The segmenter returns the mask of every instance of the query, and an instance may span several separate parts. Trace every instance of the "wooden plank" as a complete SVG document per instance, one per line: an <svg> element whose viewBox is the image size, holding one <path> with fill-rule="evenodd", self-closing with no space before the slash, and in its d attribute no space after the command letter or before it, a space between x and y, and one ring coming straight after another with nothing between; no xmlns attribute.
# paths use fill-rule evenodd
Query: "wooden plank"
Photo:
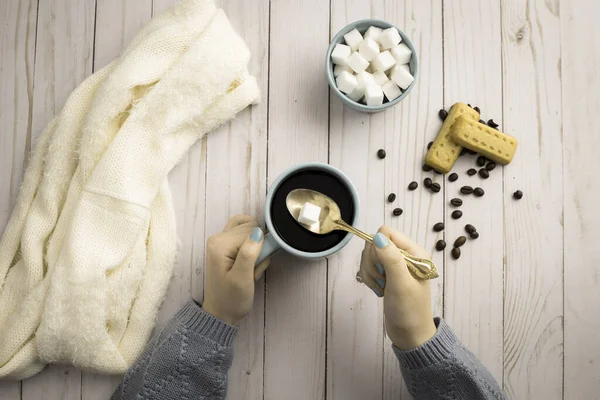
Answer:
<svg viewBox="0 0 600 400"><path fill-rule="evenodd" d="M193 280L199 276L192 276L193 265L189 262L194 258L199 257L203 259L204 236L202 220L198 220L198 216L204 216L204 182L206 163L206 139L203 139L200 143L193 147L188 154L173 170L169 175L169 182L172 194L177 226L177 235L180 241L179 248L179 259L174 268L165 300L162 305L158 315L157 328L164 326L178 310L192 298L192 292ZM177 0L153 0L153 15L158 15L176 4ZM197 249L197 242L201 244L201 250Z"/></svg>
<svg viewBox="0 0 600 400"><path fill-rule="evenodd" d="M385 171L385 193L397 193L397 199L393 206L386 206L385 219L386 224L405 233L431 253L440 273L440 278L431 281L433 311L435 316L441 316L443 312L444 272L444 253L435 251L435 244L443 235L432 230L432 226L444 219L444 200L443 191L436 194L422 186L424 178L429 177L443 186L444 182L441 175L423 171L422 166L428 143L435 138L441 125L437 112L443 105L442 22L441 2L433 0L428 1L407 0L403 2L387 3L380 18L394 23L407 34L417 49L420 69L416 86L406 99L396 107L386 113L382 126L385 136L385 148L388 154ZM384 347L385 357L384 362L383 399L410 398L401 376L397 359L392 350L391 343L386 336ZM394 217L391 213L393 207L401 207L405 212L399 217ZM420 187L414 191L408 191L407 186L412 181L417 181Z"/></svg>
<svg viewBox="0 0 600 400"><path fill-rule="evenodd" d="M459 188L464 185L484 188L486 197L464 196L463 217L459 220L453 220L449 214L454 210L446 205L445 220L446 224L445 237L447 243L452 244L458 236L465 235L464 226L468 223L473 224L481 235L478 240L470 240L462 248L462 257L455 261L450 255L451 245L446 249L444 315L462 342L476 355L501 384L503 376L503 251L504 236L503 221L502 168L498 168L490 174L490 179L484 180L477 175L470 177L465 174L467 169L476 167L475 157L467 155L458 160L453 170L461 176L455 183L447 181L444 189L446 204L452 197L460 197ZM443 16L444 36L444 105L448 109L457 101L468 102L481 108L485 120L492 118L502 122L502 111L500 2L477 2L459 0L444 3Z"/></svg>
<svg viewBox="0 0 600 400"><path fill-rule="evenodd" d="M562 221L563 205L562 178L562 124L560 72L560 22L557 2L505 0L501 4L502 15L503 93L504 131L518 138L520 147L512 163L504 168L505 286L504 319L504 389L510 398L521 399L530 398L563 399L563 234ZM521 201L514 201L511 193L520 188L526 195Z"/></svg>
<svg viewBox="0 0 600 400"><path fill-rule="evenodd" d="M92 72L94 26L95 8L93 2L82 2L74 0L57 0L52 2L40 1L38 13L36 56L33 97L32 142L36 139L51 119L60 112L71 91ZM24 399L36 398L68 400L81 398L81 373L77 368L66 366L51 366L35 376L23 382L22 395Z"/></svg>
<svg viewBox="0 0 600 400"><path fill-rule="evenodd" d="M222 5L236 31L244 38L252 54L249 70L257 79L261 87L262 100L260 104L246 109L227 125L207 136L206 210L204 223L207 237L221 231L230 217L235 214L245 214L255 216L262 222L266 185L268 85L268 43L269 9L268 0L263 0L251 3L241 0L227 0ZM264 279L256 287L254 308L241 324L235 344L235 358L229 374L228 399L263 399L264 293ZM194 261L194 266L203 271L204 259ZM204 240L195 242L199 246L204 246ZM198 219L203 220L205 215L201 215ZM202 277L201 271L197 276Z"/></svg>
<svg viewBox="0 0 600 400"><path fill-rule="evenodd" d="M270 18L269 107L268 180L271 184L283 170L297 163L309 161L328 162L328 88L323 64L329 37L329 3L316 0L308 0L301 2L272 1ZM274 256L272 266L266 273L266 298L264 396L265 400L278 399L323 399L325 392L325 379L327 270L325 260L311 262L298 260L286 254Z"/></svg>
<svg viewBox="0 0 600 400"><path fill-rule="evenodd" d="M30 146L32 109L36 20L37 16L37 0L23 0L0 3L0 124L3 128L0 132L0 232L3 232L13 209L19 190ZM21 383L17 381L1 381L0 386L0 398L8 400L21 399Z"/></svg>
<svg viewBox="0 0 600 400"><path fill-rule="evenodd" d="M562 66L556 66L562 70L562 93L564 161L564 314L564 399L597 398L600 391L600 348L597 337L600 330L600 322L596 316L600 307L600 256L597 241L600 236L600 213L597 202L600 191L600 184L594 175L600 164L596 151L600 146L597 124L597 115L600 108L600 82L597 77L597 72L600 67L600 30L595 17L600 11L600 2L560 1Z"/></svg>
<svg viewBox="0 0 600 400"><path fill-rule="evenodd" d="M118 57L121 51L125 49L137 32L150 20L152 13L152 0L147 0L131 2L123 2L119 0L98 0L96 4L95 36L94 47L93 70L97 71ZM88 400L100 400L109 398L122 379L121 375L104 375L86 372L82 372L82 398Z"/></svg>
<svg viewBox="0 0 600 400"><path fill-rule="evenodd" d="M382 393L383 319L383 302L366 286L356 281L355 275L359 269L364 241L355 237L341 252L329 258L328 271L327 399L370 399L381 398ZM334 92L330 90L330 163L339 168L351 179L359 193L361 211L357 227L373 234L383 224L384 204L384 164L376 155L377 150L384 147L384 123L385 113L371 114L360 113L344 105ZM369 17L372 7L381 8L382 1L371 3L344 0L333 0L331 4L331 17L330 38L352 21Z"/></svg>

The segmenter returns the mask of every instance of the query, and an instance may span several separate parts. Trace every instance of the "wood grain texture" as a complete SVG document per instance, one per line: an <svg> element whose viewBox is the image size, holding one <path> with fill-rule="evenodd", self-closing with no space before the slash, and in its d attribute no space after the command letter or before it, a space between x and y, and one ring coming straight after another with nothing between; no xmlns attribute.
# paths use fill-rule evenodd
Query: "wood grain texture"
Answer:
<svg viewBox="0 0 600 400"><path fill-rule="evenodd" d="M383 302L367 286L356 281L355 277L360 265L364 241L355 236L342 251L328 259L328 273L327 399L376 399L382 397L383 315ZM334 92L330 90L330 163L343 171L355 185L360 199L360 214L357 226L367 232L374 233L382 225L385 205L384 185L385 163L376 156L377 150L385 147L383 125L385 113L371 114L361 113L346 107ZM381 1L371 3L348 0L334 0L331 4L331 20L330 37L334 36L342 28L353 21L369 17L373 7L381 8ZM322 75L325 68L321 67Z"/></svg>
<svg viewBox="0 0 600 400"><path fill-rule="evenodd" d="M54 1L40 1L38 11L36 57L34 73L32 130L32 144L52 118L59 113L72 90L92 73L95 8L93 2L83 2L75 0L58 0ZM55 399L68 400L81 398L81 371L71 366L49 366L37 375L24 381L22 387L22 399Z"/></svg>
<svg viewBox="0 0 600 400"><path fill-rule="evenodd" d="M446 241L449 245L446 251L444 316L461 340L487 367L495 378L502 384L503 372L503 271L504 241L502 189L503 168L496 168L485 181L477 175L470 177L466 175L467 169L476 167L475 156L466 155L457 161L453 169L461 177L455 182L447 181L444 190L446 202L455 197L463 197L463 217L457 221L451 218L452 207L446 207L445 221L446 225L445 233ZM460 0L444 3L444 104L447 110L456 102L470 103L481 108L484 121L491 118L502 122L502 94L500 4L494 1L475 2ZM481 236L476 240L469 240L461 249L463 254L459 260L454 260L450 255L451 246L458 236L465 235L464 225L468 223L474 225ZM462 185L480 186L485 190L485 197L461 196L459 190Z"/></svg>
<svg viewBox="0 0 600 400"><path fill-rule="evenodd" d="M600 322L597 317L600 306L600 255L597 242L600 235L600 211L597 200L600 192L600 184L593 174L600 168L600 161L595 151L600 145L600 137L598 129L598 111L600 107L600 81L597 76L600 65L600 30L595 17L600 11L600 4L596 2L572 1L560 1L562 65L556 66L562 70L562 89L564 180L564 366L564 399L586 399L597 398L600 391L600 346L598 340Z"/></svg>
<svg viewBox="0 0 600 400"><path fill-rule="evenodd" d="M228 0L223 3L223 7L236 30L244 39L252 54L249 70L257 79L260 85L262 97L260 104L250 107L242 112L227 125L207 136L206 210L205 215L206 236L220 232L233 214L245 214L253 216L262 222L267 182L266 168L267 161L268 62L269 22L269 0L256 1L251 3L243 0ZM235 358L229 374L228 399L263 399L264 331L264 280L260 280L255 289L255 300L253 309L240 326L235 345ZM203 260L194 260L194 266L203 271ZM203 245L205 240L196 242L198 246Z"/></svg>
<svg viewBox="0 0 600 400"><path fill-rule="evenodd" d="M37 1L33 0L2 2L0 8L0 88L0 151L0 232L3 232L13 209L19 190L29 151L31 138L31 124L33 97L33 86L35 51L35 39L37 12ZM12 381L0 382L0 400L21 400L21 383Z"/></svg>
<svg viewBox="0 0 600 400"><path fill-rule="evenodd" d="M269 89L269 105L268 180L270 184L287 168L298 163L308 161L328 162L328 88L323 65L324 57L329 41L329 3L318 0L298 2L276 0L271 2L270 26ZM266 274L265 353L264 399L323 399L325 394L326 348L326 335L327 263L325 259L312 262L298 260L285 253L273 257L272 265Z"/></svg>
<svg viewBox="0 0 600 400"><path fill-rule="evenodd" d="M93 44L93 71L97 71L118 57L137 33L150 19L152 15L152 0L147 0L131 2L124 2L120 0L98 0L96 3L95 18L95 28ZM87 372L82 372L82 399L91 400L102 400L110 398L111 394L121 381L122 375L104 375Z"/></svg>
<svg viewBox="0 0 600 400"><path fill-rule="evenodd" d="M382 129L385 134L385 148L388 152L385 171L385 191L397 193L397 199L394 205L386 207L385 218L386 224L406 234L432 254L432 259L438 267L440 278L431 281L433 314L440 317L443 313L444 271L444 253L435 251L435 244L444 234L433 232L432 225L443 220L444 210L444 192L434 193L423 186L424 178L429 177L435 182L444 183L442 176L421 170L428 143L435 138L441 125L437 112L443 105L442 40L442 17L441 2L435 1L406 0L402 3L387 2L380 18L394 23L408 35L417 50L420 69L416 86L406 99L383 115ZM385 356L384 365L383 398L387 400L410 398L401 376L398 361L392 349L392 344L386 336L384 348ZM394 217L391 213L392 208L397 206L405 210L401 217ZM406 188L411 181L418 181L419 187L414 191L410 191Z"/></svg>
<svg viewBox="0 0 600 400"><path fill-rule="evenodd" d="M525 2L514 0L503 0L502 5L503 103L504 116L503 131L516 137L520 141L516 157L504 170L505 281L504 288L504 388L510 398L519 399L532 398L563 399L563 289L563 229L562 225L563 205L562 178L562 147L561 74L557 66L560 62L560 23L557 1L532 0ZM511 196L518 188L526 194L522 200L516 201Z"/></svg>

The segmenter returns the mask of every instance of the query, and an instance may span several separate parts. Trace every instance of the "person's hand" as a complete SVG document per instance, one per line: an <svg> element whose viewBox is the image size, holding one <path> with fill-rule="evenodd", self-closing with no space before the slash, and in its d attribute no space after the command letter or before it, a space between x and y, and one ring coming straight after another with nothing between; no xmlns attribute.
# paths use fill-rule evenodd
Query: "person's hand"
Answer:
<svg viewBox="0 0 600 400"><path fill-rule="evenodd" d="M386 331L391 341L399 348L405 350L418 347L435 335L436 331L431 308L431 298L429 281L415 279L409 270L399 248L403 249L415 256L426 258L431 257L426 251L403 234L384 225L379 230L374 239L374 244L366 244L362 254L361 266L357 276L379 296L383 296Z"/></svg>
<svg viewBox="0 0 600 400"><path fill-rule="evenodd" d="M207 246L204 300L203 309L212 315L230 324L236 324L250 312L253 303L255 282L270 263L269 259L264 261L255 268L255 264L262 248L264 236L253 216L238 215L231 218L222 232L209 238L207 242Z"/></svg>

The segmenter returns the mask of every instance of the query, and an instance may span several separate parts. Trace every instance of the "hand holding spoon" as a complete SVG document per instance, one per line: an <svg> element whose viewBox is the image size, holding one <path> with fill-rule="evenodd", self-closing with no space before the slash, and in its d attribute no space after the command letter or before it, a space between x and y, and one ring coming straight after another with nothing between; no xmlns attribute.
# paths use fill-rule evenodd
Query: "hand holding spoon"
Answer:
<svg viewBox="0 0 600 400"><path fill-rule="evenodd" d="M306 229L316 234L326 234L336 230L342 230L356 235L368 242L373 244L373 237L348 224L342 219L340 210L337 204L329 197L319 192L308 189L295 189L288 194L286 198L286 205L290 213L299 224ZM419 279L432 279L439 276L437 269L432 261L427 259L416 257L402 249L400 249L407 263L408 268L415 277ZM321 208L318 223L311 225L307 225L297 221L303 205L308 202Z"/></svg>

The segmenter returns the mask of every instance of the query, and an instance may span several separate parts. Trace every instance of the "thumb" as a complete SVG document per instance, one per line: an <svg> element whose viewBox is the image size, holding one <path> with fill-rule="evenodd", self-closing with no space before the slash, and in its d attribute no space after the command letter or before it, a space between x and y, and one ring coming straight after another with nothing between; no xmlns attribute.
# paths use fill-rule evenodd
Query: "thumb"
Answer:
<svg viewBox="0 0 600 400"><path fill-rule="evenodd" d="M262 247L264 235L262 231L259 227L255 227L243 243L238 252L231 271L234 273L249 277L249 279L253 279L254 268Z"/></svg>
<svg viewBox="0 0 600 400"><path fill-rule="evenodd" d="M373 242L374 246L373 247L377 258L380 264L384 267L386 276L397 275L403 276L409 273L403 255L396 245L389 240L390 239L380 232L375 235Z"/></svg>

